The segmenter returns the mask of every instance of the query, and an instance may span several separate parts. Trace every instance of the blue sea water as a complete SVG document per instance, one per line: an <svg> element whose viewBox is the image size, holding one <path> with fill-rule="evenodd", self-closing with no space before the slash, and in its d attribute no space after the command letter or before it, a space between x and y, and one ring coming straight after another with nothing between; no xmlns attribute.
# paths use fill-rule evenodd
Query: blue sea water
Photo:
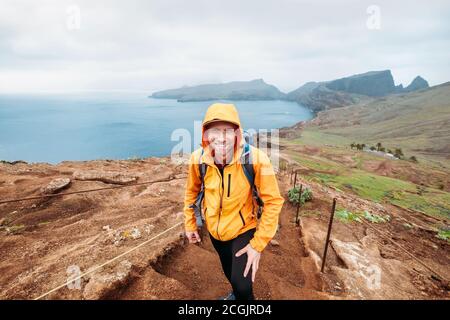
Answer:
<svg viewBox="0 0 450 320"><path fill-rule="evenodd" d="M215 101L199 102L178 102L172 99L149 99L145 93L104 93L17 95L0 95L0 160L24 160L28 162L42 162L57 163L64 160L124 159L135 157L162 156L170 155L172 148L180 141L172 141L171 136L174 130L184 128L194 135L194 121L201 121L208 106ZM293 102L277 101L232 101L238 109L243 127L250 129L271 129L292 125L299 121L311 119L313 115L308 109Z"/></svg>

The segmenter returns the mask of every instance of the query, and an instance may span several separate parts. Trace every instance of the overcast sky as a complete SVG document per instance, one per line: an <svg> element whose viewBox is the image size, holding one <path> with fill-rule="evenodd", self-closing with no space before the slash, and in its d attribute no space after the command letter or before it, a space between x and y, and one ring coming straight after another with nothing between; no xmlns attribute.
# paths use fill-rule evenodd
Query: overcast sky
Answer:
<svg viewBox="0 0 450 320"><path fill-rule="evenodd" d="M372 1L350 0L343 1L249 0L185 0L69 1L61 0L37 1L0 0L0 92L71 91L98 90L152 91L182 86L262 78L285 92L292 90L309 81L324 81L373 70L391 69L396 83L406 85L417 75L423 76L433 86L450 80L450 1Z"/></svg>

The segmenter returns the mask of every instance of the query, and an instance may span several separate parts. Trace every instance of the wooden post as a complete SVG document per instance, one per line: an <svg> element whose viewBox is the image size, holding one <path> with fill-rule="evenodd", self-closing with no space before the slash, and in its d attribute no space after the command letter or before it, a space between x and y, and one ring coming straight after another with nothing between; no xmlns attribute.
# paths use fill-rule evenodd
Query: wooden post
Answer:
<svg viewBox="0 0 450 320"><path fill-rule="evenodd" d="M325 265L327 252L328 248L329 242L332 226L335 211L336 203L336 198L333 198L333 203L330 217L327 234L325 246L322 261L321 271L323 274Z"/></svg>
<svg viewBox="0 0 450 320"><path fill-rule="evenodd" d="M295 171L294 180L294 187L293 185L294 189L296 187L297 175L297 170Z"/></svg>
<svg viewBox="0 0 450 320"><path fill-rule="evenodd" d="M299 211L301 203L302 188L302 184L300 185L299 196L299 200L297 204L296 220L295 221L296 225L299 226Z"/></svg>

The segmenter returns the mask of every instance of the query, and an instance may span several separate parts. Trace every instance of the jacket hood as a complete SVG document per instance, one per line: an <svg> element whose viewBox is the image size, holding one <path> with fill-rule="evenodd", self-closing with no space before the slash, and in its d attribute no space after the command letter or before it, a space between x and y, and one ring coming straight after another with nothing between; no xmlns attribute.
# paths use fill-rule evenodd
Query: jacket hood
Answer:
<svg viewBox="0 0 450 320"><path fill-rule="evenodd" d="M235 150L231 164L232 163L238 160L242 152L243 144L244 140L243 135L243 131L239 117L238 112L234 104L219 103L215 103L210 105L206 112L202 125L202 146L205 153L203 158L205 162L214 162L211 153L212 151L208 141L205 136L205 127L209 124L216 121L223 121L231 123L238 126L236 139L235 144Z"/></svg>

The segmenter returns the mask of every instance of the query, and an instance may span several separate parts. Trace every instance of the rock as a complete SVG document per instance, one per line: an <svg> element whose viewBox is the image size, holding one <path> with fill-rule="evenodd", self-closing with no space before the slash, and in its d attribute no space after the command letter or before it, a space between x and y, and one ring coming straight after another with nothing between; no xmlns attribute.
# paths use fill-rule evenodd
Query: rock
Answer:
<svg viewBox="0 0 450 320"><path fill-rule="evenodd" d="M430 87L429 86L428 82L420 76L417 76L411 83L411 84L407 86L404 90L404 91L409 92L418 90L426 88Z"/></svg>
<svg viewBox="0 0 450 320"><path fill-rule="evenodd" d="M153 229L154 229L154 225L150 224L151 225L145 225L144 227L144 231L148 234L150 234Z"/></svg>
<svg viewBox="0 0 450 320"><path fill-rule="evenodd" d="M73 173L73 179L85 181L87 180L94 181L99 181L112 184L118 184L123 185L132 183L137 181L138 177L134 175L129 175L121 173L122 172L104 171L91 170L85 171L78 170Z"/></svg>
<svg viewBox="0 0 450 320"><path fill-rule="evenodd" d="M12 161L8 161L2 160L1 163L4 163L12 165L19 164L29 164L25 161L21 160Z"/></svg>
<svg viewBox="0 0 450 320"><path fill-rule="evenodd" d="M102 229L105 231L110 232L112 230L109 225L105 225L107 226L103 226Z"/></svg>
<svg viewBox="0 0 450 320"><path fill-rule="evenodd" d="M181 210L179 213L178 211L175 215L175 220L179 220L184 218L184 214Z"/></svg>
<svg viewBox="0 0 450 320"><path fill-rule="evenodd" d="M71 179L69 178L56 178L51 181L47 186L43 187L40 189L41 193L46 194L53 194L58 192L68 187L71 183Z"/></svg>
<svg viewBox="0 0 450 320"><path fill-rule="evenodd" d="M279 246L280 245L278 241L273 239L270 241L270 244L273 246Z"/></svg>
<svg viewBox="0 0 450 320"><path fill-rule="evenodd" d="M134 228L131 233L130 235L132 237L130 238L137 239L141 238L141 233L138 228Z"/></svg>
<svg viewBox="0 0 450 320"><path fill-rule="evenodd" d="M373 71L347 77L331 81L326 84L326 87L332 90L343 91L345 92L361 94L369 96L383 96L387 94L393 93L396 89L392 75L390 70L384 70L382 71Z"/></svg>
<svg viewBox="0 0 450 320"><path fill-rule="evenodd" d="M112 291L113 289L122 287L126 282L129 276L131 271L132 265L128 260L124 260L114 267L112 271L104 271L91 275L88 282L85 286L83 290L83 295L84 299L94 300L98 300L102 298L105 294Z"/></svg>

